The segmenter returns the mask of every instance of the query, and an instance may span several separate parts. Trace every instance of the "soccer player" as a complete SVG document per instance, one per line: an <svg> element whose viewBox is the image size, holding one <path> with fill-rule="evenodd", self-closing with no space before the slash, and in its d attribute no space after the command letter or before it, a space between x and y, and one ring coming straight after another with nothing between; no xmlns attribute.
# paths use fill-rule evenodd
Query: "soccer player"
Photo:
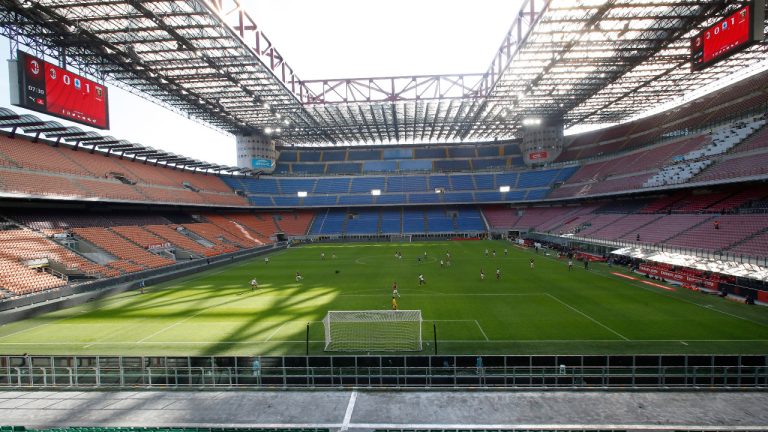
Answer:
<svg viewBox="0 0 768 432"><path fill-rule="evenodd" d="M496 257L496 253L495 249L493 250L492 251L492 256L495 257Z"/></svg>
<svg viewBox="0 0 768 432"><path fill-rule="evenodd" d="M584 268L585 270L589 270L589 260L585 255L584 260Z"/></svg>
<svg viewBox="0 0 768 432"><path fill-rule="evenodd" d="M337 258L335 252L333 252L331 257L332 259L336 259Z"/></svg>
<svg viewBox="0 0 768 432"><path fill-rule="evenodd" d="M253 278L250 282L250 283L252 290L253 291L258 288L258 283L256 278Z"/></svg>
<svg viewBox="0 0 768 432"><path fill-rule="evenodd" d="M296 282L301 282L299 281L303 280L303 278L301 274L297 271L295 276Z"/></svg>
<svg viewBox="0 0 768 432"><path fill-rule="evenodd" d="M534 258L530 258L530 268L533 269L534 269L535 262Z"/></svg>
<svg viewBox="0 0 768 432"><path fill-rule="evenodd" d="M484 250L484 254L487 258L489 254L489 250L487 248Z"/></svg>
<svg viewBox="0 0 768 432"><path fill-rule="evenodd" d="M573 267L573 262L572 258L569 257L568 262L568 271L572 271Z"/></svg>
<svg viewBox="0 0 768 432"><path fill-rule="evenodd" d="M393 297L391 302L392 308L392 310L398 310L397 298Z"/></svg>
<svg viewBox="0 0 768 432"><path fill-rule="evenodd" d="M440 263L440 267L443 268L444 268L444 262L441 258Z"/></svg>
<svg viewBox="0 0 768 432"><path fill-rule="evenodd" d="M485 279L485 274L482 268L480 271L480 277L481 281Z"/></svg>
<svg viewBox="0 0 768 432"><path fill-rule="evenodd" d="M496 280L500 280L501 274L500 268L497 267L496 270L495 274L496 276Z"/></svg>
<svg viewBox="0 0 768 432"><path fill-rule="evenodd" d="M270 257L265 257L264 260L265 264L269 264L270 259L268 258Z"/></svg>
<svg viewBox="0 0 768 432"><path fill-rule="evenodd" d="M392 286L392 297L395 298L395 297L400 298L400 294L399 294L397 282L395 281Z"/></svg>
<svg viewBox="0 0 768 432"><path fill-rule="evenodd" d="M426 283L423 274L419 274L418 278L418 282L419 286L427 284Z"/></svg>
<svg viewBox="0 0 768 432"><path fill-rule="evenodd" d="M321 252L321 260L324 260L325 258L325 253L323 252Z"/></svg>
<svg viewBox="0 0 768 432"><path fill-rule="evenodd" d="M507 256L508 256L508 250L506 247L504 250L504 255Z"/></svg>

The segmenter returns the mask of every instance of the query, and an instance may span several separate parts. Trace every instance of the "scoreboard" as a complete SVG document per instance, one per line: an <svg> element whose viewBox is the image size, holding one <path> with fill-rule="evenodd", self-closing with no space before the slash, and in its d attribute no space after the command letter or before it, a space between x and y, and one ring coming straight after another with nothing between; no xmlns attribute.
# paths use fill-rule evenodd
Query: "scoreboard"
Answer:
<svg viewBox="0 0 768 432"><path fill-rule="evenodd" d="M18 92L12 93L11 104L101 129L109 129L108 100L108 89L103 85L66 70L22 51L18 51L16 74ZM15 84L11 82L12 89Z"/></svg>
<svg viewBox="0 0 768 432"><path fill-rule="evenodd" d="M690 44L691 48L690 57L692 71L701 70L725 58L762 40L764 28L764 12L765 0L757 0L738 9L724 19L717 22L701 32L691 39Z"/></svg>

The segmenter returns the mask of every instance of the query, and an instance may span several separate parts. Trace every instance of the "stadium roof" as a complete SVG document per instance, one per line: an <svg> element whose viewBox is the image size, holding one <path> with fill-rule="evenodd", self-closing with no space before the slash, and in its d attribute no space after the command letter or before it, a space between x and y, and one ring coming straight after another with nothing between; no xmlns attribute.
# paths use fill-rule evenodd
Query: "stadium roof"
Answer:
<svg viewBox="0 0 768 432"><path fill-rule="evenodd" d="M158 164L163 162L165 166L182 169L209 171L244 174L251 174L253 170L246 168L239 168L209 163L144 146L94 132L88 132L76 127L67 127L55 121L45 121L33 115L24 114L20 115L9 109L0 107L0 129L10 129L13 136L19 128L26 134L34 136L34 140L38 140L41 134L58 144L63 140L70 143L74 143L74 147L90 147L93 154L97 149L101 152L118 154L122 156L135 157L148 163Z"/></svg>
<svg viewBox="0 0 768 432"><path fill-rule="evenodd" d="M254 21L240 6L240 0L0 0L4 36L54 58L67 58L67 62L96 77L108 81L232 133L260 132L270 134L283 144L308 145L480 141L515 137L524 117L562 118L566 126L622 121L763 60L768 52L768 44L757 44L703 71L690 72L688 59L689 37L737 8L743 2L691 0L526 0L487 70L479 74L455 75L353 78L302 81Z"/></svg>

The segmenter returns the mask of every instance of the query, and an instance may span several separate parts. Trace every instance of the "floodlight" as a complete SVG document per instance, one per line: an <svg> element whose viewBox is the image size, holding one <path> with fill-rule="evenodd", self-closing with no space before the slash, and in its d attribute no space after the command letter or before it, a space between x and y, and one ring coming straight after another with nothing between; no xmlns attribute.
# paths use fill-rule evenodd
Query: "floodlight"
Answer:
<svg viewBox="0 0 768 432"><path fill-rule="evenodd" d="M307 192L305 191L298 191L297 193L298 197L303 198L303 197L307 197Z"/></svg>
<svg viewBox="0 0 768 432"><path fill-rule="evenodd" d="M382 195L381 194L381 190L379 189L372 189L371 191L371 195L376 196Z"/></svg>
<svg viewBox="0 0 768 432"><path fill-rule="evenodd" d="M499 191L503 193L505 192L509 192L510 190L510 186L500 186L499 189Z"/></svg>

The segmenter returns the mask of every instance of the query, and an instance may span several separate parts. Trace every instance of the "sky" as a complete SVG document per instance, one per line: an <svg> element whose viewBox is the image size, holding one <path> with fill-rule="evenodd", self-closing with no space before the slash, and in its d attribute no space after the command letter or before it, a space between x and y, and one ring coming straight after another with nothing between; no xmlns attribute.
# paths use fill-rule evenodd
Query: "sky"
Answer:
<svg viewBox="0 0 768 432"><path fill-rule="evenodd" d="M250 14L301 79L345 78L486 72L523 0L476 0L472 1L440 0L391 0L383 2L344 0L241 0ZM117 138L210 162L229 165L236 165L235 137L200 124L107 83L109 88L110 130L97 132ZM10 52L8 39L0 38L0 86L3 90L0 99L0 105L25 113L85 129L89 127L9 105L7 60Z"/></svg>

